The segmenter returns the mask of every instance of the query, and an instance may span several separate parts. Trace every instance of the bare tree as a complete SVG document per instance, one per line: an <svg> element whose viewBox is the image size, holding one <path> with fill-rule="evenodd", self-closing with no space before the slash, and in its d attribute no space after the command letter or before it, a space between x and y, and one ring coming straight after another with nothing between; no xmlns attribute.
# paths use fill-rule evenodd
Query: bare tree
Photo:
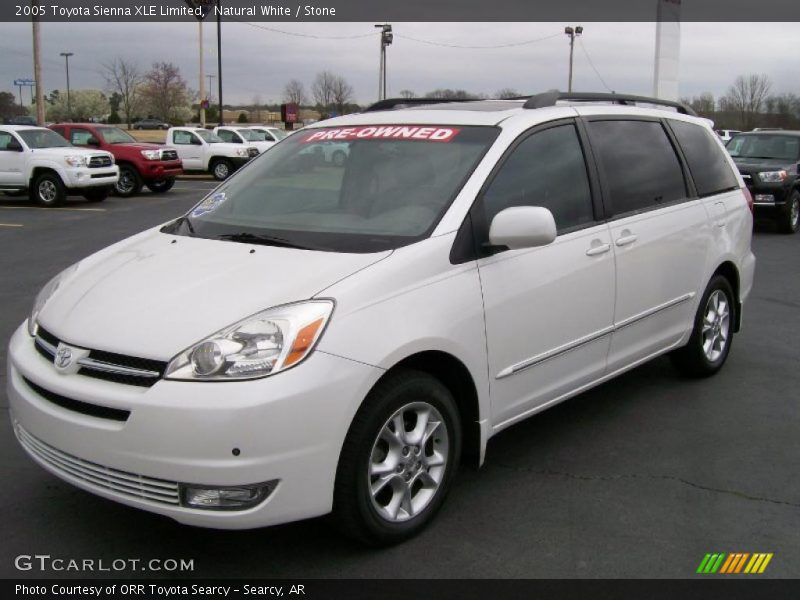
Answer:
<svg viewBox="0 0 800 600"><path fill-rule="evenodd" d="M495 93L495 98L502 99L509 99L518 98L524 96L520 92L515 89L511 88L502 88Z"/></svg>
<svg viewBox="0 0 800 600"><path fill-rule="evenodd" d="M143 75L136 64L121 58L117 58L102 66L107 91L118 94L126 122L130 128L134 116L139 107L141 88L144 81Z"/></svg>
<svg viewBox="0 0 800 600"><path fill-rule="evenodd" d="M440 88L429 92L424 96L427 98L454 100L468 100L477 99L476 95L461 89L457 89L455 90L447 88L443 89Z"/></svg>
<svg viewBox="0 0 800 600"><path fill-rule="evenodd" d="M416 93L412 90L404 89L399 92L399 96L402 98L407 99L411 99L416 97Z"/></svg>
<svg viewBox="0 0 800 600"><path fill-rule="evenodd" d="M181 76L179 68L172 63L160 62L153 64L152 69L145 74L141 94L149 109L154 115L167 122L179 120L185 117L191 99L191 95L186 82Z"/></svg>
<svg viewBox="0 0 800 600"><path fill-rule="evenodd" d="M307 100L305 88L303 83L296 79L292 79L285 85L283 93L283 100L287 103L294 103L299 106L305 104Z"/></svg>
<svg viewBox="0 0 800 600"><path fill-rule="evenodd" d="M346 107L346 105L352 103L354 92L353 87L341 76L335 76L332 85L332 96L333 104L338 114L344 114Z"/></svg>
<svg viewBox="0 0 800 600"><path fill-rule="evenodd" d="M312 94L317 105L325 112L329 111L334 99L334 88L337 76L328 71L323 71L318 73L312 85Z"/></svg>
<svg viewBox="0 0 800 600"><path fill-rule="evenodd" d="M724 109L738 113L741 129L752 129L759 112L760 113L771 88L771 83L767 75L750 74L746 76L739 76L729 89L722 103Z"/></svg>
<svg viewBox="0 0 800 600"><path fill-rule="evenodd" d="M713 95L709 92L704 92L697 96L690 98L681 98L680 101L684 104L688 105L697 112L700 116L711 117L716 109L716 102Z"/></svg>

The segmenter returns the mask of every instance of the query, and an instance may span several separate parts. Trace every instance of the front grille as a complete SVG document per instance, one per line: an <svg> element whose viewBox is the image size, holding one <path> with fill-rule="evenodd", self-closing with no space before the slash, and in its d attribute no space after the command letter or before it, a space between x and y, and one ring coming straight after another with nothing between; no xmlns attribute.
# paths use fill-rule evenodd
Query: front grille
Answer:
<svg viewBox="0 0 800 600"><path fill-rule="evenodd" d="M15 431L20 444L33 456L47 465L57 473L67 477L77 479L95 489L109 491L123 497L152 502L163 505L175 506L180 505L179 484L175 482L152 478L111 468L79 458L59 450L33 436L18 424Z"/></svg>
<svg viewBox="0 0 800 600"><path fill-rule="evenodd" d="M92 349L87 357L77 360L80 367L78 374L80 375L117 383L142 387L152 387L164 374L167 366L166 362ZM62 341L40 326L35 339L35 347L38 353L51 362L54 360L58 346Z"/></svg>
<svg viewBox="0 0 800 600"><path fill-rule="evenodd" d="M248 148L248 153L251 158L258 156L259 152L257 148L253 147L249 147L251 148Z"/></svg>
<svg viewBox="0 0 800 600"><path fill-rule="evenodd" d="M178 154L176 150L168 150L161 150L161 160L166 161L173 161L178 159Z"/></svg>
<svg viewBox="0 0 800 600"><path fill-rule="evenodd" d="M130 411L103 406L76 400L66 397L46 389L23 377L24 381L28 387L40 396L50 402L67 410L94 417L122 422L126 422L130 415Z"/></svg>
<svg viewBox="0 0 800 600"><path fill-rule="evenodd" d="M109 156L100 155L96 156L92 156L89 161L88 166L90 168L97 168L110 167L112 164L112 160Z"/></svg>

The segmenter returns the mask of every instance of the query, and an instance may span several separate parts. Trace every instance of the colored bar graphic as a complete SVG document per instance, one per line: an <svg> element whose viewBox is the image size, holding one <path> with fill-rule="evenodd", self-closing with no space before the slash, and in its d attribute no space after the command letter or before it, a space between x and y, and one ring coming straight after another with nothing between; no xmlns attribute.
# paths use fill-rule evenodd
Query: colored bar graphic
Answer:
<svg viewBox="0 0 800 600"><path fill-rule="evenodd" d="M706 553L696 571L696 573L703 574L762 574L773 557L773 553L740 553Z"/></svg>
<svg viewBox="0 0 800 600"><path fill-rule="evenodd" d="M771 560L773 556L773 553L767 553L758 571L759 574L764 572L764 571Z"/></svg>
<svg viewBox="0 0 800 600"><path fill-rule="evenodd" d="M696 573L705 573L705 569L707 565L710 561L712 555L707 553L704 557L697 569Z"/></svg>
<svg viewBox="0 0 800 600"><path fill-rule="evenodd" d="M729 554L727 559L722 566L720 573L727 573L730 567L736 556L735 554Z"/></svg>

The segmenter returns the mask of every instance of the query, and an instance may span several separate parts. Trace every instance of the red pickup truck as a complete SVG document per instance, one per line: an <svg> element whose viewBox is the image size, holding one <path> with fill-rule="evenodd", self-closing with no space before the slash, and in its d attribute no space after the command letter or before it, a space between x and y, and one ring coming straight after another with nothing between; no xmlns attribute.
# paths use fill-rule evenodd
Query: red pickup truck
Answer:
<svg viewBox="0 0 800 600"><path fill-rule="evenodd" d="M64 123L51 125L50 128L75 145L102 149L111 153L120 169L120 177L113 189L118 196L127 197L138 194L145 184L153 193L164 193L173 187L176 177L183 173L182 164L175 149L155 144L141 143L120 128L108 125L88 123Z"/></svg>

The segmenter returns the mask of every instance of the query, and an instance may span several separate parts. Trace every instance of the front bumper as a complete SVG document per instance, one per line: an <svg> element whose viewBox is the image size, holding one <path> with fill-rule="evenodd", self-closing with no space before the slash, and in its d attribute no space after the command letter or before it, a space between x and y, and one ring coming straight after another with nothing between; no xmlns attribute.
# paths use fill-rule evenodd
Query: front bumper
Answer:
<svg viewBox="0 0 800 600"><path fill-rule="evenodd" d="M81 189L94 187L111 186L117 182L119 177L119 169L117 165L113 165L109 167L90 169L85 167L65 169L64 174L64 183L67 188L77 188Z"/></svg>
<svg viewBox="0 0 800 600"><path fill-rule="evenodd" d="M304 364L272 377L253 381L224 383L160 381L150 388L140 388L74 375L60 375L49 361L37 353L24 323L10 341L7 385L12 423L28 454L53 474L93 493L192 525L230 529L266 526L325 514L331 510L334 480L340 449L357 407L383 370L317 351ZM76 460L92 469L103 469L140 479L145 486L154 481L221 486L244 485L279 480L277 487L262 504L242 511L220 511L197 509L156 501L143 494L138 498L86 480L67 467ZM25 380L43 389L77 401L131 411L123 422L82 414L55 404L35 391ZM60 457L68 465L60 468L29 449L38 441L45 452Z"/></svg>
<svg viewBox="0 0 800 600"><path fill-rule="evenodd" d="M173 161L148 161L145 165L141 172L142 178L146 181L158 181L179 176L183 174L182 161L177 160Z"/></svg>
<svg viewBox="0 0 800 600"><path fill-rule="evenodd" d="M253 157L234 157L230 159L232 163L236 169L240 168L249 162Z"/></svg>

